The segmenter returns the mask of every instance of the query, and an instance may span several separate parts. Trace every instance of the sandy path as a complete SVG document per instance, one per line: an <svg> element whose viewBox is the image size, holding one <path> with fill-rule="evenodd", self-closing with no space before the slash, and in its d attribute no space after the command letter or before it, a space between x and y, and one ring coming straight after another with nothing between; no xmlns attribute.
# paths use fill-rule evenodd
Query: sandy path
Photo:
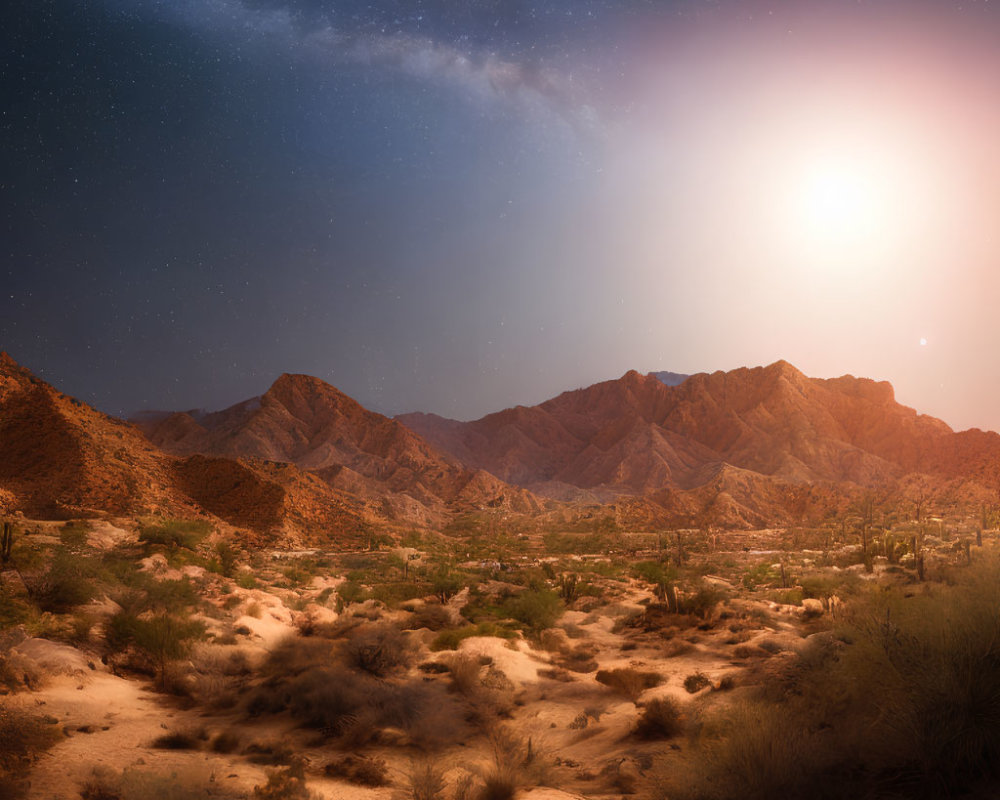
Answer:
<svg viewBox="0 0 1000 800"><path fill-rule="evenodd" d="M165 707L157 695L140 683L100 673L86 677L64 676L53 678L48 685L36 693L15 695L5 700L12 706L19 706L35 714L56 718L68 736L40 758L32 771L29 797L33 800L64 800L78 796L79 788L97 765L117 769L138 765L166 773L214 775L215 780L248 790L265 778L262 769L251 764L234 763L231 758L210 753L165 751L151 748L150 743L168 730L197 729L208 721L196 713Z"/></svg>

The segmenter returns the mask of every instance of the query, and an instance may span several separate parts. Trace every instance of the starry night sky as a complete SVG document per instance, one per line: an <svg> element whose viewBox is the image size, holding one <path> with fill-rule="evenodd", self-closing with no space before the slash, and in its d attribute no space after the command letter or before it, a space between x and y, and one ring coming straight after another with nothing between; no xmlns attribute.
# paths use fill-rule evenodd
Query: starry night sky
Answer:
<svg viewBox="0 0 1000 800"><path fill-rule="evenodd" d="M766 364L783 357L817 377L852 373L893 381L899 400L955 425L1000 428L1000 314L1000 147L1000 11L988 2L762 2L614 0L339 2L335 0L13 0L1 9L3 262L0 266L0 347L59 388L116 415L147 408L218 408L262 392L282 371L315 374L383 414L422 410L465 419L640 369L691 372ZM811 169L845 162L849 172L886 188L876 231L803 221L796 208L813 202L797 191Z"/></svg>

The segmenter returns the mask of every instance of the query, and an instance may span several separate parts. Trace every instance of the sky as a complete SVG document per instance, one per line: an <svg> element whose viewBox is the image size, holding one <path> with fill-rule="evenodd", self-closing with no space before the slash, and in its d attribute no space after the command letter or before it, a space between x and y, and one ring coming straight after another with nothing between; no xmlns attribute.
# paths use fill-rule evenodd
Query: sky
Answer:
<svg viewBox="0 0 1000 800"><path fill-rule="evenodd" d="M953 425L1000 430L1000 103L1000 2L977 1L475 0L12 0L0 9L2 246L0 268L0 347L57 387L115 415L146 409L219 408L263 392L282 371L316 375L382 414L423 410L465 420L638 370L690 373L789 361L810 376L860 375L893 382L898 400Z"/></svg>

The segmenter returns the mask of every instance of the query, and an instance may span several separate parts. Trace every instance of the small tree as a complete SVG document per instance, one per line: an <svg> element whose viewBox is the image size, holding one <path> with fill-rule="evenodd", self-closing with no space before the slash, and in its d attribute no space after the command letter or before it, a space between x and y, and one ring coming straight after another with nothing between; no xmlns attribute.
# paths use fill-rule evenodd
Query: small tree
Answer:
<svg viewBox="0 0 1000 800"><path fill-rule="evenodd" d="M432 578L432 591L442 604L446 604L448 600L462 590L465 586L465 582L462 575L446 565L442 565L434 574Z"/></svg>
<svg viewBox="0 0 1000 800"><path fill-rule="evenodd" d="M121 613L112 619L109 632L113 630L115 641L119 644L130 644L147 656L153 664L158 677L158 685L161 690L165 690L167 669L171 662L181 658L188 653L193 642L204 634L205 627L201 622L190 620L183 620L173 615L161 612L147 618Z"/></svg>

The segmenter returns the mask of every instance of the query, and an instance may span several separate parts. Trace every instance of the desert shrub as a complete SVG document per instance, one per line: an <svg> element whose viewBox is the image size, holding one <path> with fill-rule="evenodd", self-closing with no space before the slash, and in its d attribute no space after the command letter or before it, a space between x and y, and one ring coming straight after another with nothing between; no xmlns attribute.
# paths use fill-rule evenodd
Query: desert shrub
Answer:
<svg viewBox="0 0 1000 800"><path fill-rule="evenodd" d="M272 771L268 773L268 779L266 784L254 786L252 800L313 800L316 796L307 789L303 765L301 761L296 762L282 769Z"/></svg>
<svg viewBox="0 0 1000 800"><path fill-rule="evenodd" d="M186 731L175 731L160 736L153 740L151 746L156 749L179 750L195 750L200 749L201 743L201 739L197 733Z"/></svg>
<svg viewBox="0 0 1000 800"><path fill-rule="evenodd" d="M312 669L304 672L277 690L281 701L278 710L286 707L294 718L331 736L341 733L347 718L356 715L374 695L377 688L372 680L339 667Z"/></svg>
<svg viewBox="0 0 1000 800"><path fill-rule="evenodd" d="M443 800L443 794L445 786L444 770L439 764L426 760L412 763L407 774L407 786L410 800Z"/></svg>
<svg viewBox="0 0 1000 800"><path fill-rule="evenodd" d="M479 800L512 800L522 782L523 769L527 754L525 745L521 739L506 729L498 728L491 732L489 739L492 756L492 767L483 778L483 786L479 794Z"/></svg>
<svg viewBox="0 0 1000 800"><path fill-rule="evenodd" d="M467 740L471 732L466 722L467 705L448 693L447 689L439 684L416 680L398 684L382 684L382 693L369 698L369 705L376 712L373 716L378 726L400 728L406 732L416 748L426 751L432 751Z"/></svg>
<svg viewBox="0 0 1000 800"><path fill-rule="evenodd" d="M232 578L240 557L239 551L228 541L223 540L216 543L214 549L214 553L208 560L206 566L209 571L220 574L228 578Z"/></svg>
<svg viewBox="0 0 1000 800"><path fill-rule="evenodd" d="M472 696L481 686L480 678L481 664L476 656L466 653L456 654L456 655L448 661L447 665L451 680L451 687L460 694Z"/></svg>
<svg viewBox="0 0 1000 800"><path fill-rule="evenodd" d="M0 584L0 630L7 629L26 622L38 611L21 597L11 592L8 586Z"/></svg>
<svg viewBox="0 0 1000 800"><path fill-rule="evenodd" d="M712 684L710 679L700 671L688 675L684 680L683 685L687 692L693 694Z"/></svg>
<svg viewBox="0 0 1000 800"><path fill-rule="evenodd" d="M203 636L205 629L204 624L197 620L183 619L167 613L138 617L120 611L109 620L107 632L108 641L115 649L127 646L134 648L148 660L159 676L160 689L166 688L168 664L187 654L195 640Z"/></svg>
<svg viewBox="0 0 1000 800"><path fill-rule="evenodd" d="M774 569L771 563L762 562L746 570L741 579L742 585L748 589L753 590L760 586L773 584L780 581L780 576Z"/></svg>
<svg viewBox="0 0 1000 800"><path fill-rule="evenodd" d="M467 576L450 568L446 565L442 565L431 575L431 588L433 593L442 604L447 603L449 599L459 592L468 584L469 580Z"/></svg>
<svg viewBox="0 0 1000 800"><path fill-rule="evenodd" d="M852 795L851 787L854 783L851 770L845 769L839 782L830 779L830 775L837 774L838 754L830 748L828 732L811 730L801 725L801 718L789 716L788 710L777 705L752 703L739 703L710 719L703 727L696 752L697 758L690 772L679 772L671 776L661 775L661 787L672 800L699 800L705 798L732 800L772 800L779 797L804 797L838 800Z"/></svg>
<svg viewBox="0 0 1000 800"><path fill-rule="evenodd" d="M324 769L325 774L331 777L341 778L357 785L373 787L385 786L389 783L387 766L385 760L348 754L335 759L327 764Z"/></svg>
<svg viewBox="0 0 1000 800"><path fill-rule="evenodd" d="M86 521L69 521L64 524L59 533L60 542L64 547L76 549L83 548L87 543L88 533L90 526Z"/></svg>
<svg viewBox="0 0 1000 800"><path fill-rule="evenodd" d="M284 742L276 740L253 741L244 748L243 753L251 763L266 765L291 765L294 769L296 765L292 748Z"/></svg>
<svg viewBox="0 0 1000 800"><path fill-rule="evenodd" d="M645 561L632 564L632 574L636 577L651 584L657 597L661 600L666 599L668 590L677 578L676 570L669 565L656 561Z"/></svg>
<svg viewBox="0 0 1000 800"><path fill-rule="evenodd" d="M410 618L408 626L411 629L427 628L433 631L439 631L452 626L452 618L448 609L441 605L433 604L428 604L413 612Z"/></svg>
<svg viewBox="0 0 1000 800"><path fill-rule="evenodd" d="M383 677L395 671L409 667L414 655L414 648L409 638L395 626L386 624L359 627L351 632L343 650L346 661L350 666L376 676Z"/></svg>
<svg viewBox="0 0 1000 800"><path fill-rule="evenodd" d="M792 588L775 591L770 594L770 598L775 602L786 605L792 605L796 606L801 605L804 595L803 590L799 588Z"/></svg>
<svg viewBox="0 0 1000 800"><path fill-rule="evenodd" d="M522 623L531 631L537 632L553 626L562 612L563 606L558 594L547 589L526 589L504 603L504 609L512 618Z"/></svg>
<svg viewBox="0 0 1000 800"><path fill-rule="evenodd" d="M591 646L585 645L564 651L558 661L558 666L573 672L582 673L589 673L598 670L598 663L595 659L595 649Z"/></svg>
<svg viewBox="0 0 1000 800"><path fill-rule="evenodd" d="M371 592L371 598L380 601L390 608L396 608L401 603L420 597L424 594L424 586L411 582L392 582L390 583L378 583L373 586Z"/></svg>
<svg viewBox="0 0 1000 800"><path fill-rule="evenodd" d="M639 737L647 739L666 739L679 735L683 729L682 714L676 701L668 697L659 697L651 700L643 706L642 713L637 723L635 732Z"/></svg>
<svg viewBox="0 0 1000 800"><path fill-rule="evenodd" d="M242 741L239 735L231 731L221 731L211 741L210 748L213 752L227 754L236 752L239 748Z"/></svg>
<svg viewBox="0 0 1000 800"><path fill-rule="evenodd" d="M149 607L170 611L178 611L198 605L201 600L200 594L196 585L188 576L178 579L154 580L145 586Z"/></svg>
<svg viewBox="0 0 1000 800"><path fill-rule="evenodd" d="M510 628L502 625L490 622L482 622L475 625L470 625L459 628L441 630L429 646L431 651L452 650L457 649L464 639L477 636L489 636L515 640L519 635Z"/></svg>
<svg viewBox="0 0 1000 800"><path fill-rule="evenodd" d="M693 594L684 596L679 599L677 610L681 613L694 615L704 619L708 618L718 604L723 602L728 598L728 593L719 587L703 581Z"/></svg>
<svg viewBox="0 0 1000 800"><path fill-rule="evenodd" d="M98 575L97 564L90 560L71 553L64 548L59 548L55 553L47 569L40 575L26 581L31 599L44 611L61 613L88 602L93 598L96 592L95 582Z"/></svg>
<svg viewBox="0 0 1000 800"><path fill-rule="evenodd" d="M667 658L672 658L687 654L695 650L694 645L687 641L680 639L673 639L664 644L663 649L663 655Z"/></svg>
<svg viewBox="0 0 1000 800"><path fill-rule="evenodd" d="M609 670L599 670L595 676L598 682L623 695L634 702L646 690L659 685L663 682L662 676L656 673L637 670L633 668L620 668Z"/></svg>
<svg viewBox="0 0 1000 800"><path fill-rule="evenodd" d="M258 584L256 577L251 571L241 571L236 575L235 582L238 587L249 590L257 588Z"/></svg>
<svg viewBox="0 0 1000 800"><path fill-rule="evenodd" d="M811 598L824 600L831 595L837 595L842 597L854 595L860 592L863 587L863 580L854 573L835 572L837 573L821 573L803 577L799 580L804 598Z"/></svg>
<svg viewBox="0 0 1000 800"><path fill-rule="evenodd" d="M165 519L145 524L139 528L139 541L147 545L158 545L170 548L183 548L191 550L211 531L211 525L205 520L175 520Z"/></svg>
<svg viewBox="0 0 1000 800"><path fill-rule="evenodd" d="M261 666L260 670L262 675L268 678L289 678L318 667L323 667L333 662L334 645L329 641L319 638L304 638L289 636L275 645L267 659Z"/></svg>
<svg viewBox="0 0 1000 800"><path fill-rule="evenodd" d="M342 604L346 605L363 602L369 595L366 589L358 581L347 579L337 587L337 594Z"/></svg>

